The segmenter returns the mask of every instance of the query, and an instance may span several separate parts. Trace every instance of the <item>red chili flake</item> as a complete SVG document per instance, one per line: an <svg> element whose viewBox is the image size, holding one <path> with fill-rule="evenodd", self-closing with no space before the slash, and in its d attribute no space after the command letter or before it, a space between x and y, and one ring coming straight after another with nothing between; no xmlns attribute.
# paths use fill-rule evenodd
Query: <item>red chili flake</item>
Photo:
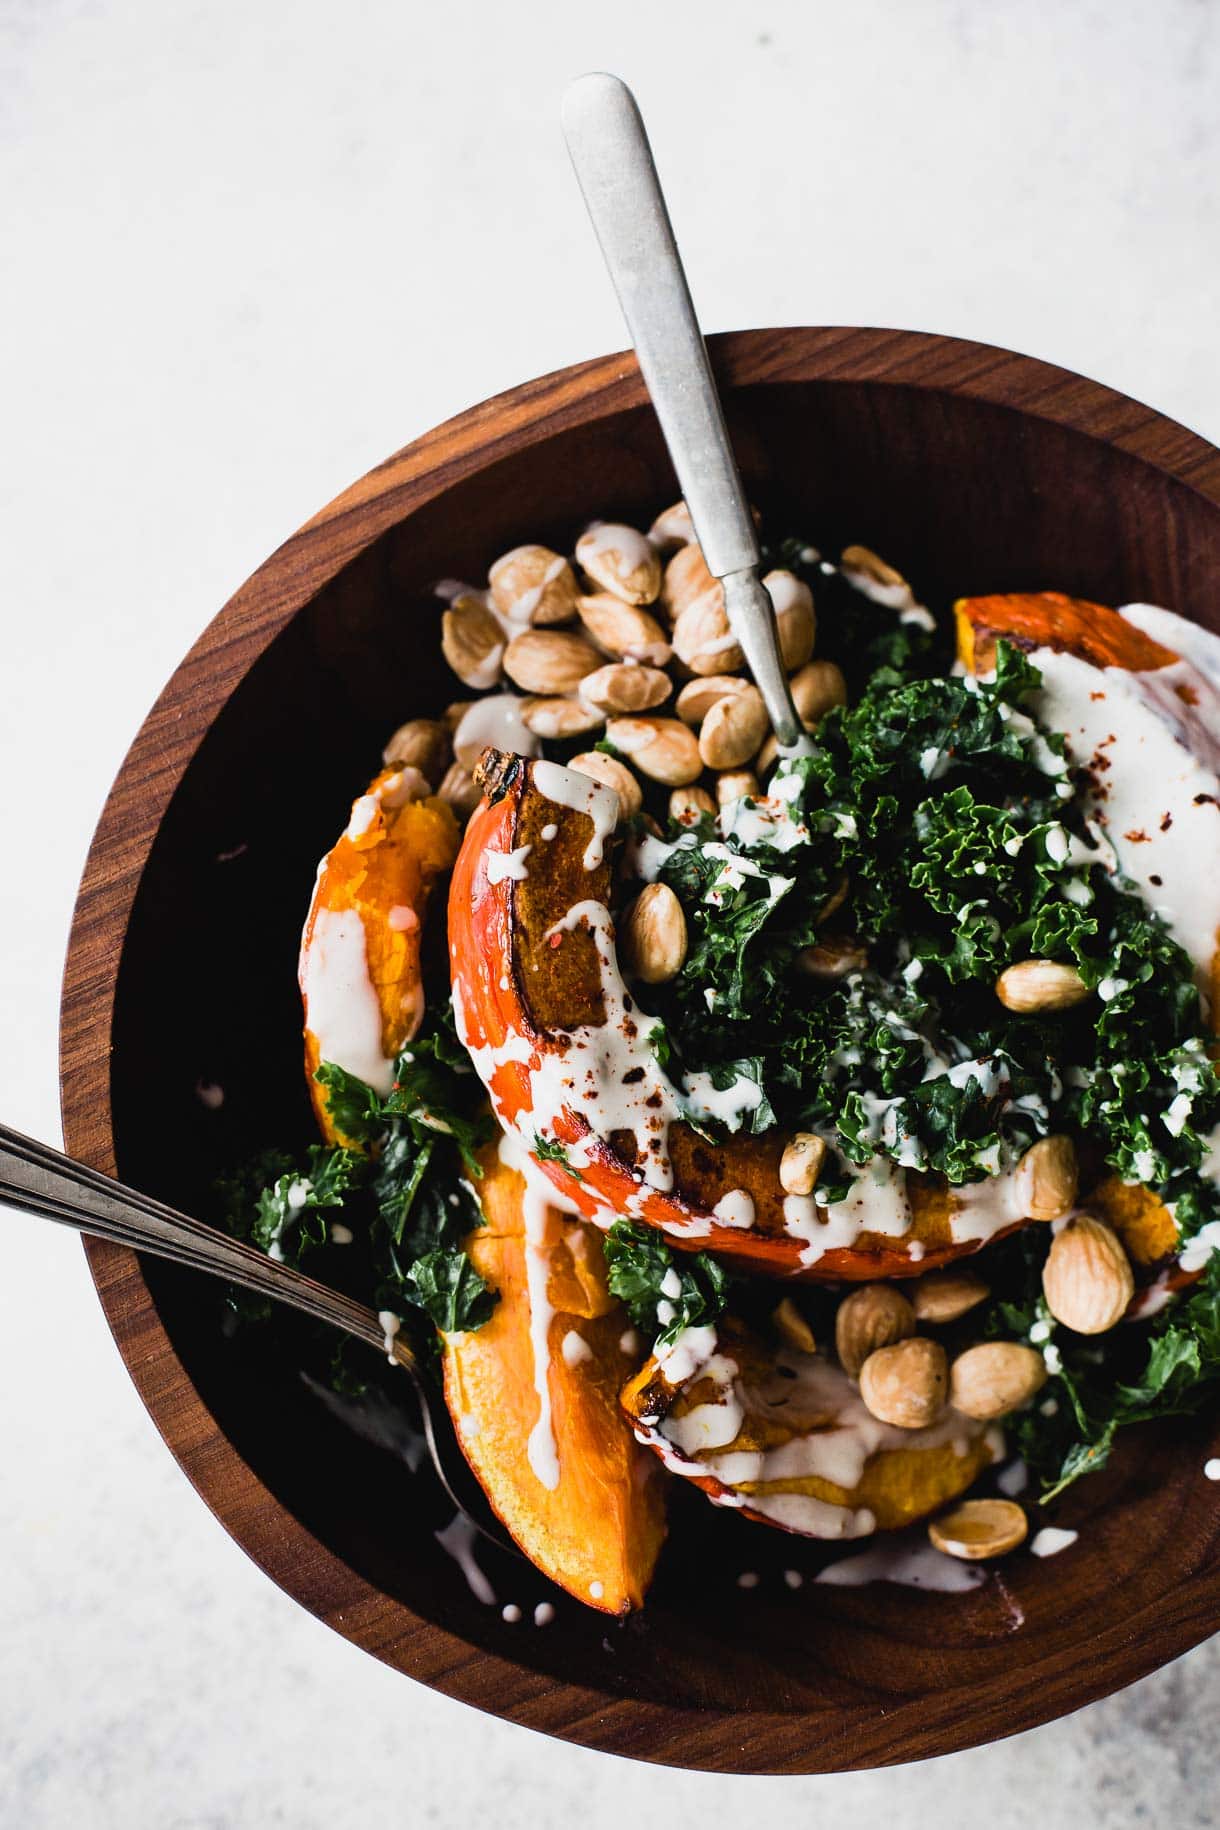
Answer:
<svg viewBox="0 0 1220 1830"><path fill-rule="evenodd" d="M1141 829L1132 829L1124 834L1124 838L1128 841L1133 842L1149 842L1149 835Z"/></svg>
<svg viewBox="0 0 1220 1830"><path fill-rule="evenodd" d="M553 948L558 948L562 943L564 937L562 931L552 933L549 937L549 945Z"/></svg>
<svg viewBox="0 0 1220 1830"><path fill-rule="evenodd" d="M1209 803L1220 805L1216 796L1205 792L1197 793L1193 798L1193 804L1198 805Z"/></svg>
<svg viewBox="0 0 1220 1830"><path fill-rule="evenodd" d="M1186 684L1179 684L1174 687L1175 694L1187 705L1194 706L1198 704L1198 693L1194 688Z"/></svg>
<svg viewBox="0 0 1220 1830"><path fill-rule="evenodd" d="M1169 830L1173 823L1173 817L1172 813L1167 811L1162 817L1159 828L1161 832L1165 832Z"/></svg>
<svg viewBox="0 0 1220 1830"><path fill-rule="evenodd" d="M1148 880L1150 884L1159 887L1163 886L1163 879L1160 875L1154 874L1150 874Z"/></svg>
<svg viewBox="0 0 1220 1830"><path fill-rule="evenodd" d="M1106 696L1105 691L1091 691L1089 696L1092 701L1098 701L1103 700Z"/></svg>

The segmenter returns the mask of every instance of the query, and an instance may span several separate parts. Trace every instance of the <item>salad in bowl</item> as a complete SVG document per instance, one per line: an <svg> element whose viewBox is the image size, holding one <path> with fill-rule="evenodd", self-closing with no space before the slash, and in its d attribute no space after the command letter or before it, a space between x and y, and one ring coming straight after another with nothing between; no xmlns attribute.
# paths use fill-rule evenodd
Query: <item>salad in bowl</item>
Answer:
<svg viewBox="0 0 1220 1830"><path fill-rule="evenodd" d="M967 1561L1014 1552L1028 1537L1027 1513L1106 1461L1119 1428L1204 1404L1220 1368L1220 1107L1212 1028L1220 983L1220 641L1167 609L1092 604L1053 593L963 598L941 619L881 557L858 545L831 561L802 539L763 535L781 650L810 743L801 755L780 754L681 503L642 530L594 522L567 553L522 544L493 564L485 587L444 581L440 640L463 696L441 713L403 724L319 869L300 950L305 1065L322 1140L300 1161L274 1150L225 1181L225 1222L279 1258L339 1277L379 1308L388 1335L428 1336L457 1439L495 1510L528 1558L586 1605L619 1615L642 1606L665 1540L668 1496L678 1481L763 1526L834 1542L925 1527L936 1549Z"/></svg>

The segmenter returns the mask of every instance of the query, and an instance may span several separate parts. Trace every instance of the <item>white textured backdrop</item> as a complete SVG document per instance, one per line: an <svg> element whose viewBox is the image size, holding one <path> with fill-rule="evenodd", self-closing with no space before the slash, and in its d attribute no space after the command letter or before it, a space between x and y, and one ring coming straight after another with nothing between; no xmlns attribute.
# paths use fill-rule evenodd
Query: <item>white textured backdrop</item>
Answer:
<svg viewBox="0 0 1220 1830"><path fill-rule="evenodd" d="M557 133L557 100L565 79L587 67L616 68L638 88L707 327L828 321L936 328L1026 350L1097 376L1220 439L1215 300L1220 279L1220 6L1213 0L619 0L617 5L396 0L0 0L0 426L0 824L5 844L0 917L0 1113L18 1126L57 1140L55 1037L59 969L76 879L105 790L144 711L194 635L271 548L341 487L428 425L513 382L623 342ZM501 1830L763 1812L776 1830L837 1818L858 1826L1213 1825L1220 1645L1204 1648L1118 1697L1024 1738L918 1768L821 1780L725 1780L657 1772L549 1743L434 1696L356 1652L272 1589L214 1523L159 1445L110 1344L73 1238L4 1214L0 1310L0 1824L37 1828L497 1823Z"/></svg>

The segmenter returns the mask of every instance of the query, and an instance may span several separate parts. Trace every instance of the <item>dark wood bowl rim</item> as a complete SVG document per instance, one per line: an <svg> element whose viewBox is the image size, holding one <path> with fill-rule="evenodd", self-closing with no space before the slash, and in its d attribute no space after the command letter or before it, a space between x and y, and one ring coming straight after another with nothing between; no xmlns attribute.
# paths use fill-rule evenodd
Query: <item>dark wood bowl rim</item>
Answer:
<svg viewBox="0 0 1220 1830"><path fill-rule="evenodd" d="M611 1696L592 1688L555 1683L422 1620L360 1578L276 1500L219 1429L173 1349L133 1252L88 1240L87 1257L107 1321L136 1388L174 1457L222 1525L280 1587L359 1647L451 1696L578 1744L671 1764L721 1771L789 1773L840 1769L938 1755L1040 1724L1133 1681L1206 1637L1216 1623L1181 1600L1154 1643L1114 1622L1069 1681L1042 1682L1031 1663L1021 1699L998 1710L966 1692L933 1728L913 1718L919 1704L896 1709L882 1735L860 1736L858 1720L837 1739L811 1738L800 1716L767 1713L739 1717ZM137 734L105 805L85 864L66 957L61 1018L61 1101L66 1148L78 1159L115 1174L109 1064L117 967L136 890L163 814L209 725L259 653L332 576L390 527L464 477L563 428L640 405L646 397L633 355L618 353L555 372L478 405L413 441L338 497L276 551L222 608L174 673ZM1188 429L1108 388L1027 356L948 337L890 330L829 327L732 332L710 339L716 368L727 387L815 380L880 383L963 395L1093 437L1151 464L1220 507L1220 452Z"/></svg>

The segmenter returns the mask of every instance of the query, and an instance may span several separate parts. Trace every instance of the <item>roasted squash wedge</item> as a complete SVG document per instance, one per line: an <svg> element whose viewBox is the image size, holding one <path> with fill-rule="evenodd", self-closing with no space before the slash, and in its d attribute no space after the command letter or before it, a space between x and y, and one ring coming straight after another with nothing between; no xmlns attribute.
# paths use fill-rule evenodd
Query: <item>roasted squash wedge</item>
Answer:
<svg viewBox="0 0 1220 1830"><path fill-rule="evenodd" d="M485 1153L479 1195L487 1224L469 1237L466 1251L499 1298L490 1320L476 1331L448 1336L444 1342L444 1392L461 1446L496 1512L528 1557L550 1578L581 1601L616 1616L641 1606L664 1538L664 1492L655 1463L639 1449L617 1399L635 1344L626 1312L607 1290L600 1240L595 1231L528 1192L523 1175L501 1162L494 1148Z"/></svg>
<svg viewBox="0 0 1220 1830"><path fill-rule="evenodd" d="M437 797L409 798L413 787L405 771L385 770L354 804L350 824L321 863L302 939L299 978L305 1010L305 1066L318 1123L328 1142L345 1142L331 1120L322 1088L312 1078L321 1060L329 1058L383 1091L388 1091L394 1058L418 1028L424 1009L420 964L422 927L432 884L451 867L458 847L458 827L451 808Z"/></svg>
<svg viewBox="0 0 1220 1830"><path fill-rule="evenodd" d="M623 1214L656 1226L679 1248L711 1252L756 1273L825 1281L914 1276L978 1248L979 1240L954 1241L950 1222L958 1199L939 1177L909 1174L911 1225L901 1237L862 1232L850 1245L811 1254L807 1232L818 1221L810 1205L805 1237L791 1229L778 1167L787 1140L782 1132L734 1135L714 1145L665 1109L675 1098L642 1037L642 1023L618 971L608 908L612 872L606 843L618 817L614 792L571 770L488 751L479 767L486 798L467 826L450 887L450 947L458 1025L505 1128L515 1131L554 1186L582 1215L604 1226ZM638 1089L631 1123L595 1130L586 1112L610 1103L624 1081ZM716 1210L733 1210L753 1213L749 1225L727 1223Z"/></svg>
<svg viewBox="0 0 1220 1830"><path fill-rule="evenodd" d="M639 1435L673 1473L688 1478L718 1504L729 1505L758 1521L815 1538L847 1538L903 1527L931 1513L965 1491L994 1457L986 1426L951 1410L929 1429L903 1430L881 1423L868 1412L854 1384L842 1370L821 1356L783 1349L775 1353L727 1320L718 1329L688 1331L666 1361L651 1360L624 1388L621 1400Z"/></svg>

